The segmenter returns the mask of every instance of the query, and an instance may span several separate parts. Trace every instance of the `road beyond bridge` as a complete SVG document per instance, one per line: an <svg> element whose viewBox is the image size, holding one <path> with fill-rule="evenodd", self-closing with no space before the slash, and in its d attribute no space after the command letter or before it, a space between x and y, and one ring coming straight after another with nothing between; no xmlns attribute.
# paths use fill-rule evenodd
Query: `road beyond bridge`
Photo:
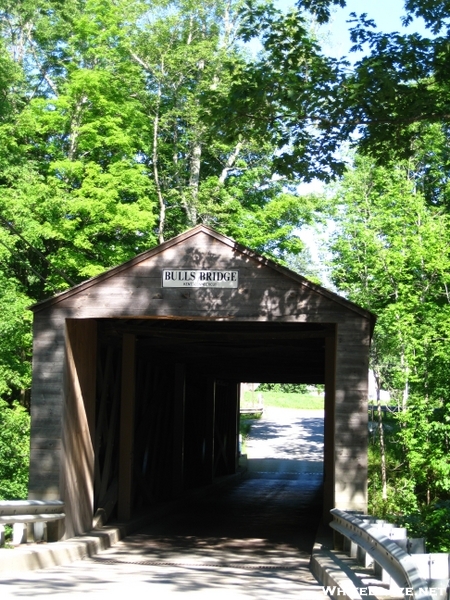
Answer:
<svg viewBox="0 0 450 600"><path fill-rule="evenodd" d="M0 597L5 598L33 598L50 595L64 599L113 597L154 598L208 598L284 600L323 600L325 594L308 569L309 559L322 511L323 414L312 412L305 414L289 412L273 414L270 410L262 421L256 423L248 446L249 458L249 475L236 485L224 487L217 492L190 498L178 511L160 519L93 558L75 562L66 566L26 573L10 574L0 580Z"/></svg>

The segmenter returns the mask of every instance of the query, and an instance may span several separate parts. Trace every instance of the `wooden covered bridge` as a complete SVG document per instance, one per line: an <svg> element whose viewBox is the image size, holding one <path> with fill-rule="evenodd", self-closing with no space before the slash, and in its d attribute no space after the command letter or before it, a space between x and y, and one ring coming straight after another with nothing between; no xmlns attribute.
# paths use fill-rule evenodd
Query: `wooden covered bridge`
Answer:
<svg viewBox="0 0 450 600"><path fill-rule="evenodd" d="M375 316L356 305L257 254L209 228L201 225L96 277L33 306L34 318L30 499L63 499L66 509L65 538L90 530L97 509L126 520L143 507L178 496L183 490L213 482L215 477L236 472L238 453L239 383L245 381L325 384L324 511L334 508L366 510L367 494L367 402L368 354Z"/></svg>

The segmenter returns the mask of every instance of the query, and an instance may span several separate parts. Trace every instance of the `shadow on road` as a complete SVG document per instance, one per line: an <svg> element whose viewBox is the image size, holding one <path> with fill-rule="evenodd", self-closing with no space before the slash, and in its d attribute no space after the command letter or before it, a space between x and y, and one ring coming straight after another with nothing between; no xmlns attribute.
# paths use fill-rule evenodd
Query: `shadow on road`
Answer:
<svg viewBox="0 0 450 600"><path fill-rule="evenodd" d="M248 477L213 494L188 500L176 512L157 520L144 530L121 541L112 548L91 560L79 561L67 566L28 574L0 581L1 598L34 598L51 594L59 598L70 596L70 600L126 596L132 594L134 600L152 598L177 599L183 593L183 600L223 599L244 600L320 600L324 595L307 566L322 512L322 489L323 419L299 416L286 422L260 421L254 425L249 446L251 468Z"/></svg>

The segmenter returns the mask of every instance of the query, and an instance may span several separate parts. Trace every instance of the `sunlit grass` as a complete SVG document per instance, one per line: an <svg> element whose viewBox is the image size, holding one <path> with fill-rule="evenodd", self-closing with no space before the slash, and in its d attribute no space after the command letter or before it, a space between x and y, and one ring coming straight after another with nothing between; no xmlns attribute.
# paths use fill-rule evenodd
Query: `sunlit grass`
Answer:
<svg viewBox="0 0 450 600"><path fill-rule="evenodd" d="M241 401L241 407L246 408L257 407L261 405L261 398L263 407L270 407L313 410L324 409L324 395L312 394L291 393L275 391L256 392L246 391Z"/></svg>

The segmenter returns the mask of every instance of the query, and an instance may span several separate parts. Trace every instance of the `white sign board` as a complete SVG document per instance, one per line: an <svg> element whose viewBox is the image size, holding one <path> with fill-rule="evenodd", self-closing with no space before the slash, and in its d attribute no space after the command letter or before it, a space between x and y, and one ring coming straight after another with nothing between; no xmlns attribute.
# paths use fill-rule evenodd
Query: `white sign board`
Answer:
<svg viewBox="0 0 450 600"><path fill-rule="evenodd" d="M238 271L230 270L213 270L209 269L201 270L177 269L167 269L162 271L162 287L181 288L191 287L192 288L200 288L204 287L211 288L238 288Z"/></svg>

